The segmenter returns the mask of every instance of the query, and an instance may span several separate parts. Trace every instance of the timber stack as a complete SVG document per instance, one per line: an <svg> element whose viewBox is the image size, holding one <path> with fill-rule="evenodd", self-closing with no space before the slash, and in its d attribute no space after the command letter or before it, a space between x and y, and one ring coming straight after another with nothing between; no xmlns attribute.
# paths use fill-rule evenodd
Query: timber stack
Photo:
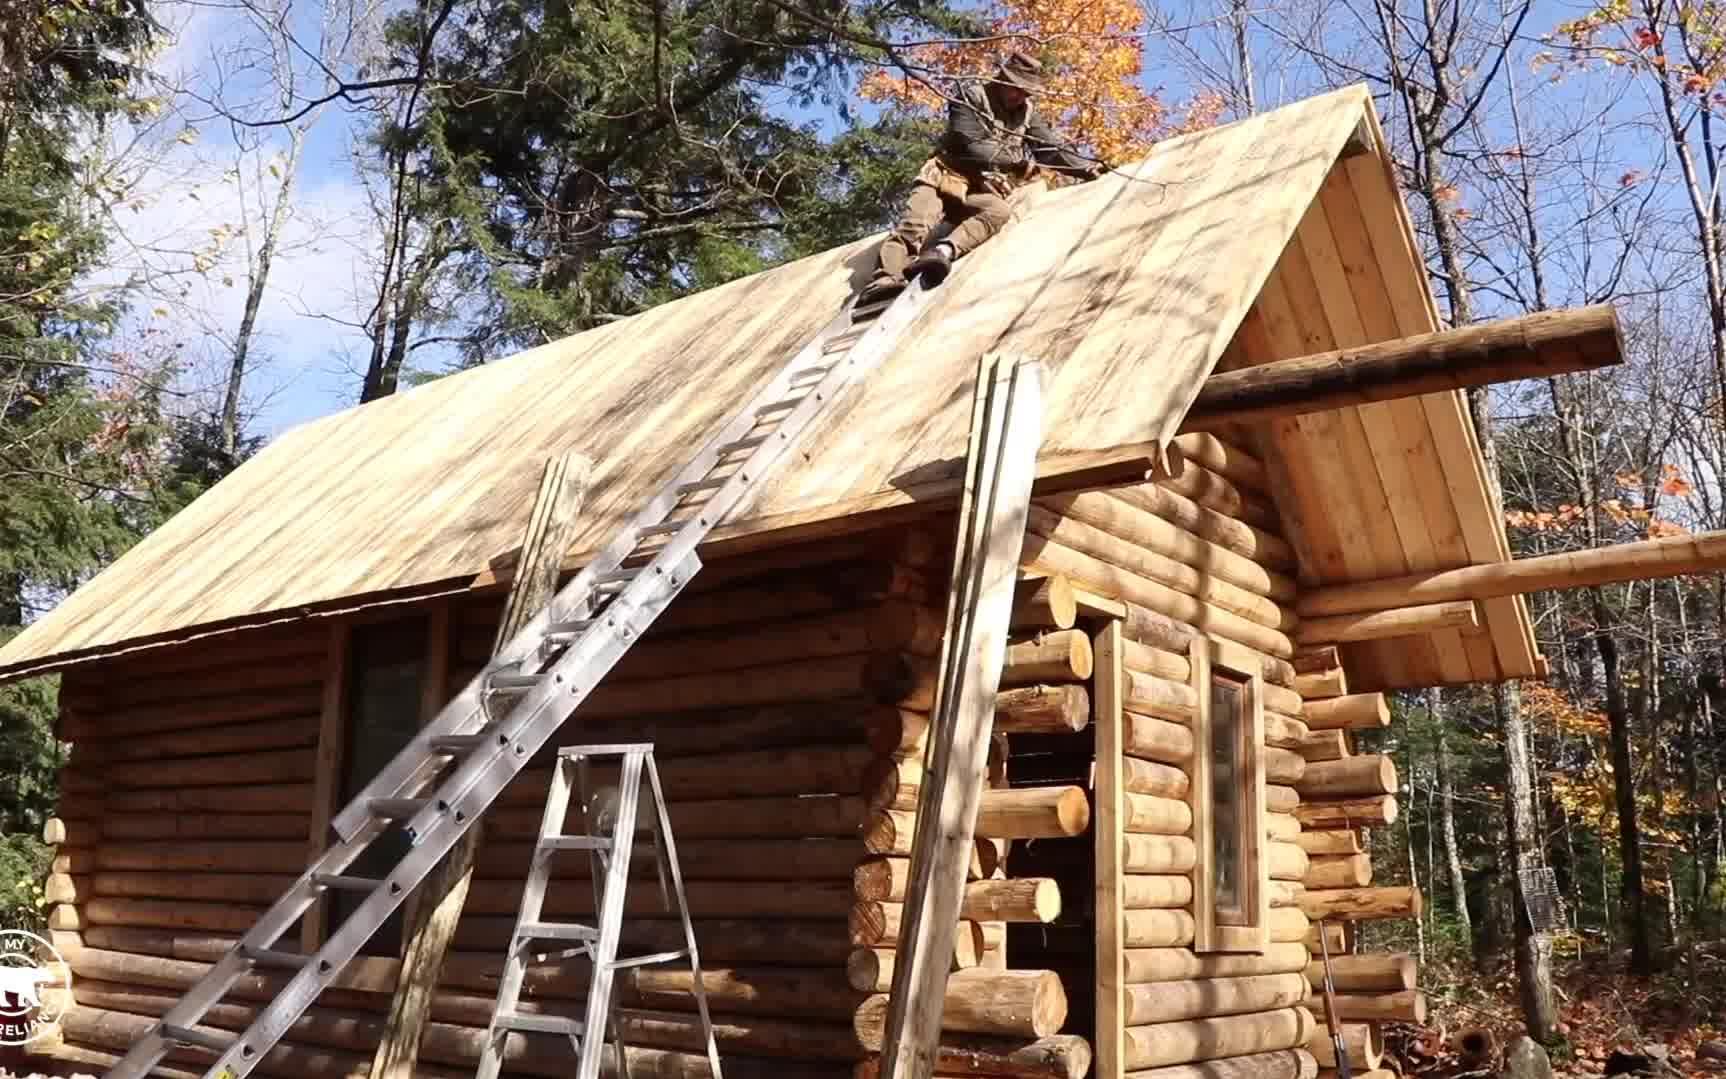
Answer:
<svg viewBox="0 0 1726 1079"><path fill-rule="evenodd" d="M942 624L939 528L923 526L715 562L607 679L558 742L652 741L666 794L721 1051L736 1074L846 1075L879 1052ZM366 747L320 735L355 687L349 673L326 667L329 627L307 626L228 650L197 649L197 667L175 668L170 657L67 681L64 725L89 790L67 789L65 840L53 879L55 928L75 972L78 1004L67 1020L68 1055L94 1067L110 1063L245 930L304 865L338 799L344 757ZM1054 919L1062 896L1050 879L1007 879L1001 854L1010 838L1084 832L1088 812L1082 789L1046 793L999 790L984 807L984 829L945 1015L955 1060L991 1075L1035 1074L1051 1060L1082 1073L1089 1054L1082 1040L1051 1038L1067 1021L1067 993L1052 971L1007 969L1005 923ZM549 753L512 782L486 817L484 843L421 1051L425 1074L467 1074L477 1057L551 773ZM394 988L396 942L385 931L376 955L356 962L263 1064L267 1074L352 1075L365 1071ZM689 973L644 967L619 980L632 1066L667 1075L706 1074ZM1013 688L1003 692L1003 725L1042 726L1084 712L1050 686L1084 692L1089 643L1070 634L1040 633L1014 646ZM437 689L424 694L429 709L473 675L488 658L502 601L483 597L428 611ZM626 905L625 950L674 948L681 930L663 908L645 856ZM523 1007L567 1012L578 1007L589 980L582 960L535 966ZM554 917L592 914L586 856L560 855L546 909ZM515 1034L507 1044L506 1069L525 1075L563 1075L570 1064L566 1046ZM217 1030L243 1030L280 979L251 977L207 1021ZM336 912L321 910L306 919L302 944L312 945ZM208 1054L187 1047L169 1059L193 1067Z"/></svg>

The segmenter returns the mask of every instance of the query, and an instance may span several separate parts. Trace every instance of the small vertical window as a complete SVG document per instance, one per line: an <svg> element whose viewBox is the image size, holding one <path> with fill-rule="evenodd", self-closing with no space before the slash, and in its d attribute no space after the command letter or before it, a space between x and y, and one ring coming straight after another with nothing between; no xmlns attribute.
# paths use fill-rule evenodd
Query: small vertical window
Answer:
<svg viewBox="0 0 1726 1079"><path fill-rule="evenodd" d="M1263 849L1267 833L1264 804L1259 673L1243 669L1257 666L1256 656L1220 642L1203 641L1193 646L1193 674L1199 711L1195 719L1195 757L1191 789L1198 862L1194 871L1195 950L1204 951L1262 951L1268 944L1268 882L1263 879Z"/></svg>
<svg viewBox="0 0 1726 1079"><path fill-rule="evenodd" d="M415 619L354 627L351 642L346 708L348 727L338 805L350 800L417 735L420 724L421 693L428 637L427 620ZM402 825L397 821L345 871L351 875L385 877L410 847ZM362 947L363 955L396 956L401 946L401 910L396 911ZM336 928L356 909L365 896L341 891L333 897L330 927Z"/></svg>

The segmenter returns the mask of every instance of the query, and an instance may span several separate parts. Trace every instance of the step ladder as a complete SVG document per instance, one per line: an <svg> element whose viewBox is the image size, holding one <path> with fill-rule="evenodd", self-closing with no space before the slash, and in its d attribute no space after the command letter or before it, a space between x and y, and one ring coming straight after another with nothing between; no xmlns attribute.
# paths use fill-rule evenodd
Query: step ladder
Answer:
<svg viewBox="0 0 1726 1079"><path fill-rule="evenodd" d="M255 1069L315 1000L567 719L700 568L695 549L713 529L749 504L791 449L883 360L933 295L918 282L887 302L854 309L850 301L734 414L547 605L332 819L333 842L212 968L106 1073L112 1079L143 1079L172 1047L187 1046L213 1051L218 1057L204 1074L211 1079L240 1079ZM240 977L262 971L291 972L291 976L240 1035L200 1024ZM314 903L336 891L365 897L314 953L284 950L277 944ZM382 878L347 875L350 864L396 824L404 828L410 846Z"/></svg>
<svg viewBox="0 0 1726 1079"><path fill-rule="evenodd" d="M559 752L530 869L506 959L477 1075L478 1079L497 1079L502 1068L505 1043L511 1031L568 1036L578 1056L576 1079L598 1079L607 1025L611 1028L619 1075L628 1075L622 1032L616 1020L613 980L617 970L687 960L712 1078L721 1079L721 1068L706 999L697 946L662 791L649 743L566 747ZM631 854L638 834L641 782L644 772L651 792L647 832L655 855L662 901L682 919L684 948L618 959L617 955L628 889ZM587 955L592 972L583 1019L518 1011L522 984L536 945L548 941L577 941L577 947L552 953L556 958ZM545 922L542 915L554 854L568 850L589 852L597 925ZM597 799L588 775L589 760L606 757L622 758L615 799ZM614 813L610 836L563 834L573 786L590 831Z"/></svg>

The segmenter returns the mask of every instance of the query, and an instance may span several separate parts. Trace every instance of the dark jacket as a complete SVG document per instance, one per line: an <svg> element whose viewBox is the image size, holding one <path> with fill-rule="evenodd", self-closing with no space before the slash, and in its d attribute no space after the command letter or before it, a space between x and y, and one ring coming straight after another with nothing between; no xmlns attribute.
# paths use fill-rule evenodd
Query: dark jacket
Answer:
<svg viewBox="0 0 1726 1079"><path fill-rule="evenodd" d="M1029 160L1069 175L1084 177L1095 173L1096 164L1074 154L1071 145L1036 115L1034 104L1027 102L1019 112L1005 115L984 82L964 82L949 104L947 126L940 145L941 157L951 166L969 174L1025 172Z"/></svg>

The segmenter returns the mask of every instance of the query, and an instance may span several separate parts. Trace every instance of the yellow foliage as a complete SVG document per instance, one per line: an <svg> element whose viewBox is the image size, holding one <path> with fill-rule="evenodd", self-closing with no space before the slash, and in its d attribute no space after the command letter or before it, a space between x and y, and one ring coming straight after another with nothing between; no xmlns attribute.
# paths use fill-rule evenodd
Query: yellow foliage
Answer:
<svg viewBox="0 0 1726 1079"><path fill-rule="evenodd" d="M1183 115L1175 118L1157 94L1141 87L1144 9L1133 0L990 0L983 9L994 36L981 41L921 46L909 50L916 77L879 70L864 79L859 90L866 99L891 104L913 111L940 114L946 109L945 88L931 87L930 71L942 76L981 76L993 72L1006 52L1016 48L1041 58L1048 73L1045 89L1036 98L1039 111L1066 134L1109 164L1120 164L1141 158L1157 139L1214 125L1223 110L1222 98L1206 94L1189 103Z"/></svg>

